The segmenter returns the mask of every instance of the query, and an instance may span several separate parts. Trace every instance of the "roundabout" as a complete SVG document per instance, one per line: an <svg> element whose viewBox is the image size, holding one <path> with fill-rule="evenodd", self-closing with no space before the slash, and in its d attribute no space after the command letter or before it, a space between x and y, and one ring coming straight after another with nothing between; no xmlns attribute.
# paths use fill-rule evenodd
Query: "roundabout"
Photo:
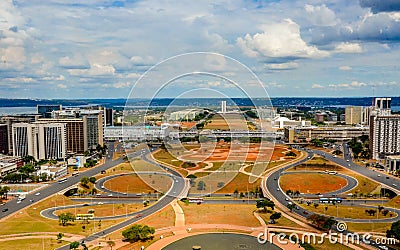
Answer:
<svg viewBox="0 0 400 250"><path fill-rule="evenodd" d="M177 178L183 178L169 173L159 172L136 172L131 174L120 174L108 176L100 179L96 182L95 187L108 194L107 197L113 197L112 205L111 209L114 210L114 205L117 204L126 203L125 200L119 200L120 197L125 198L145 198L140 194L132 194L113 191L108 189L104 188L104 183L109 180L122 176L129 175L134 175L147 174L163 176L170 178L170 183L171 183L169 191L175 194L178 194L173 189L175 183L180 183ZM41 211L42 216L49 219L58 220L58 215L56 215L56 211L65 210L75 210L82 208L87 208L89 209L98 207L102 207L111 205L109 201L106 203L99 199L94 198L95 202L65 206L61 206L49 208ZM145 214L150 211L154 210L152 206L150 206L142 210L128 213L128 204L123 204L126 208L126 213L121 214L117 215L107 216L94 217L93 220L110 220L129 217L140 218ZM137 199L136 202L132 200L132 203L138 203ZM162 196L160 200L164 198Z"/></svg>

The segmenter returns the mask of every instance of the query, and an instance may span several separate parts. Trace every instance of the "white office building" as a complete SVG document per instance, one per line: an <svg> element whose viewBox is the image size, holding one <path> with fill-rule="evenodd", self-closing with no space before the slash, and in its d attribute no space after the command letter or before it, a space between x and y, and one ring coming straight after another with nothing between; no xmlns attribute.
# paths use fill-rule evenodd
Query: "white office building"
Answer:
<svg viewBox="0 0 400 250"><path fill-rule="evenodd" d="M396 115L392 115L388 116L371 116L370 123L370 149L373 159L383 159L387 155L400 154L400 116Z"/></svg>
<svg viewBox="0 0 400 250"><path fill-rule="evenodd" d="M23 157L28 155L33 156L36 160L45 159L65 159L67 146L66 135L66 124L62 123L44 123L36 122L34 123L18 123L12 125L13 151L13 155L16 156Z"/></svg>

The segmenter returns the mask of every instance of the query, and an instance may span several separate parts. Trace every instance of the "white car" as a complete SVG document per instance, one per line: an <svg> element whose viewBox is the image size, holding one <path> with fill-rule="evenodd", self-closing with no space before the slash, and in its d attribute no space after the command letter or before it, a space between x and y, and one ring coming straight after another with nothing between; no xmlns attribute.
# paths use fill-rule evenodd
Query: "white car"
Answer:
<svg viewBox="0 0 400 250"><path fill-rule="evenodd" d="M380 177L382 175L379 174L376 176Z"/></svg>
<svg viewBox="0 0 400 250"><path fill-rule="evenodd" d="M21 200L18 200L17 203L21 203Z"/></svg>
<svg viewBox="0 0 400 250"><path fill-rule="evenodd" d="M40 192L39 192L34 195L38 196L40 195Z"/></svg>

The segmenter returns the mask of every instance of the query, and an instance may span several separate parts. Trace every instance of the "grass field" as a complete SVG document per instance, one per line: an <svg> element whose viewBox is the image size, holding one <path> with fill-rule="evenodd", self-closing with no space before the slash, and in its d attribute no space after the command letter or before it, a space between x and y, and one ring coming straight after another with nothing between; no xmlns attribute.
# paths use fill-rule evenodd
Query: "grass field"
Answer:
<svg viewBox="0 0 400 250"><path fill-rule="evenodd" d="M308 206L304 204L300 204L302 207L312 212L315 212L321 214L343 218L362 219L371 219L372 222L375 219L390 218L389 214L391 213L391 212L386 216L384 216L380 213L378 213L373 216L371 216L365 212L366 209L370 209L372 208L364 207L353 206L337 205L339 206L328 204L321 204L316 208L312 205ZM393 214L393 218L397 216L397 214ZM326 207L328 208L326 211Z"/></svg>
<svg viewBox="0 0 400 250"><path fill-rule="evenodd" d="M69 242L64 241L58 242L60 241L56 240L56 236L52 237L54 238L33 238L23 239L4 241L0 241L0 250L19 249L37 249L52 250L62 246L68 243Z"/></svg>
<svg viewBox="0 0 400 250"><path fill-rule="evenodd" d="M378 189L376 188L380 185L379 184L367 178L350 172L350 173L347 174L357 179L358 183L357 187L349 192L349 193L358 194L363 194L363 196L370 194L373 194L374 191L378 193L379 194L380 193Z"/></svg>
<svg viewBox="0 0 400 250"><path fill-rule="evenodd" d="M244 205L230 204L225 205L219 204L203 204L199 205L191 203L187 205L181 202L180 201L180 205L184 211L185 215L186 224L229 224L245 226L254 227L260 226L259 221L254 217L253 212L256 208L255 205L251 205L243 204Z"/></svg>
<svg viewBox="0 0 400 250"><path fill-rule="evenodd" d="M377 222L371 223L356 223L348 222L347 225L349 230L355 232L369 232L386 233L386 230L389 230L391 226L392 223L375 223Z"/></svg>
<svg viewBox="0 0 400 250"><path fill-rule="evenodd" d="M287 217L282 216L282 217L274 222L276 223L272 225L275 226L284 226L289 227L302 228L298 224L286 218ZM269 220L270 222L270 217L273 212L275 212L276 211L267 210L267 212L259 212L260 217L268 224ZM261 209L260 211L262 211Z"/></svg>
<svg viewBox="0 0 400 250"><path fill-rule="evenodd" d="M283 175L279 178L279 182L281 187L283 191L292 190L299 191L302 193L324 193L333 191L338 190L343 187L348 183L345 179L335 175L324 174L318 173L294 173L292 174L287 174Z"/></svg>

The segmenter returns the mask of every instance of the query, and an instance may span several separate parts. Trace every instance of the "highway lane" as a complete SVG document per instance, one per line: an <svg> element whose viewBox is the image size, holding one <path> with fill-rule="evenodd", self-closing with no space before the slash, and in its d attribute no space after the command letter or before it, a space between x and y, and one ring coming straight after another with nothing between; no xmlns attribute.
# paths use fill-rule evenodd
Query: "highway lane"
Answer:
<svg viewBox="0 0 400 250"><path fill-rule="evenodd" d="M265 183L263 182L261 183L266 185L266 189L267 188L269 193L280 203L285 206L290 202L292 202L292 199L284 193L279 184L279 179L283 172L288 169L299 165L306 162L311 159L314 155L312 152L307 152L307 157L297 162L288 165L284 167L279 169L273 173L266 179ZM292 211L303 217L308 217L311 213L300 207L298 206Z"/></svg>
<svg viewBox="0 0 400 250"><path fill-rule="evenodd" d="M391 189L395 190L397 194L400 193L400 179L394 177L390 177L380 173L381 172L371 170L364 166L359 165L353 162L351 156L349 146L343 143L344 159L338 157L334 157L334 155L328 153L320 150L308 150L323 157L346 168L350 169L361 175L369 178L379 183L385 184Z"/></svg>

